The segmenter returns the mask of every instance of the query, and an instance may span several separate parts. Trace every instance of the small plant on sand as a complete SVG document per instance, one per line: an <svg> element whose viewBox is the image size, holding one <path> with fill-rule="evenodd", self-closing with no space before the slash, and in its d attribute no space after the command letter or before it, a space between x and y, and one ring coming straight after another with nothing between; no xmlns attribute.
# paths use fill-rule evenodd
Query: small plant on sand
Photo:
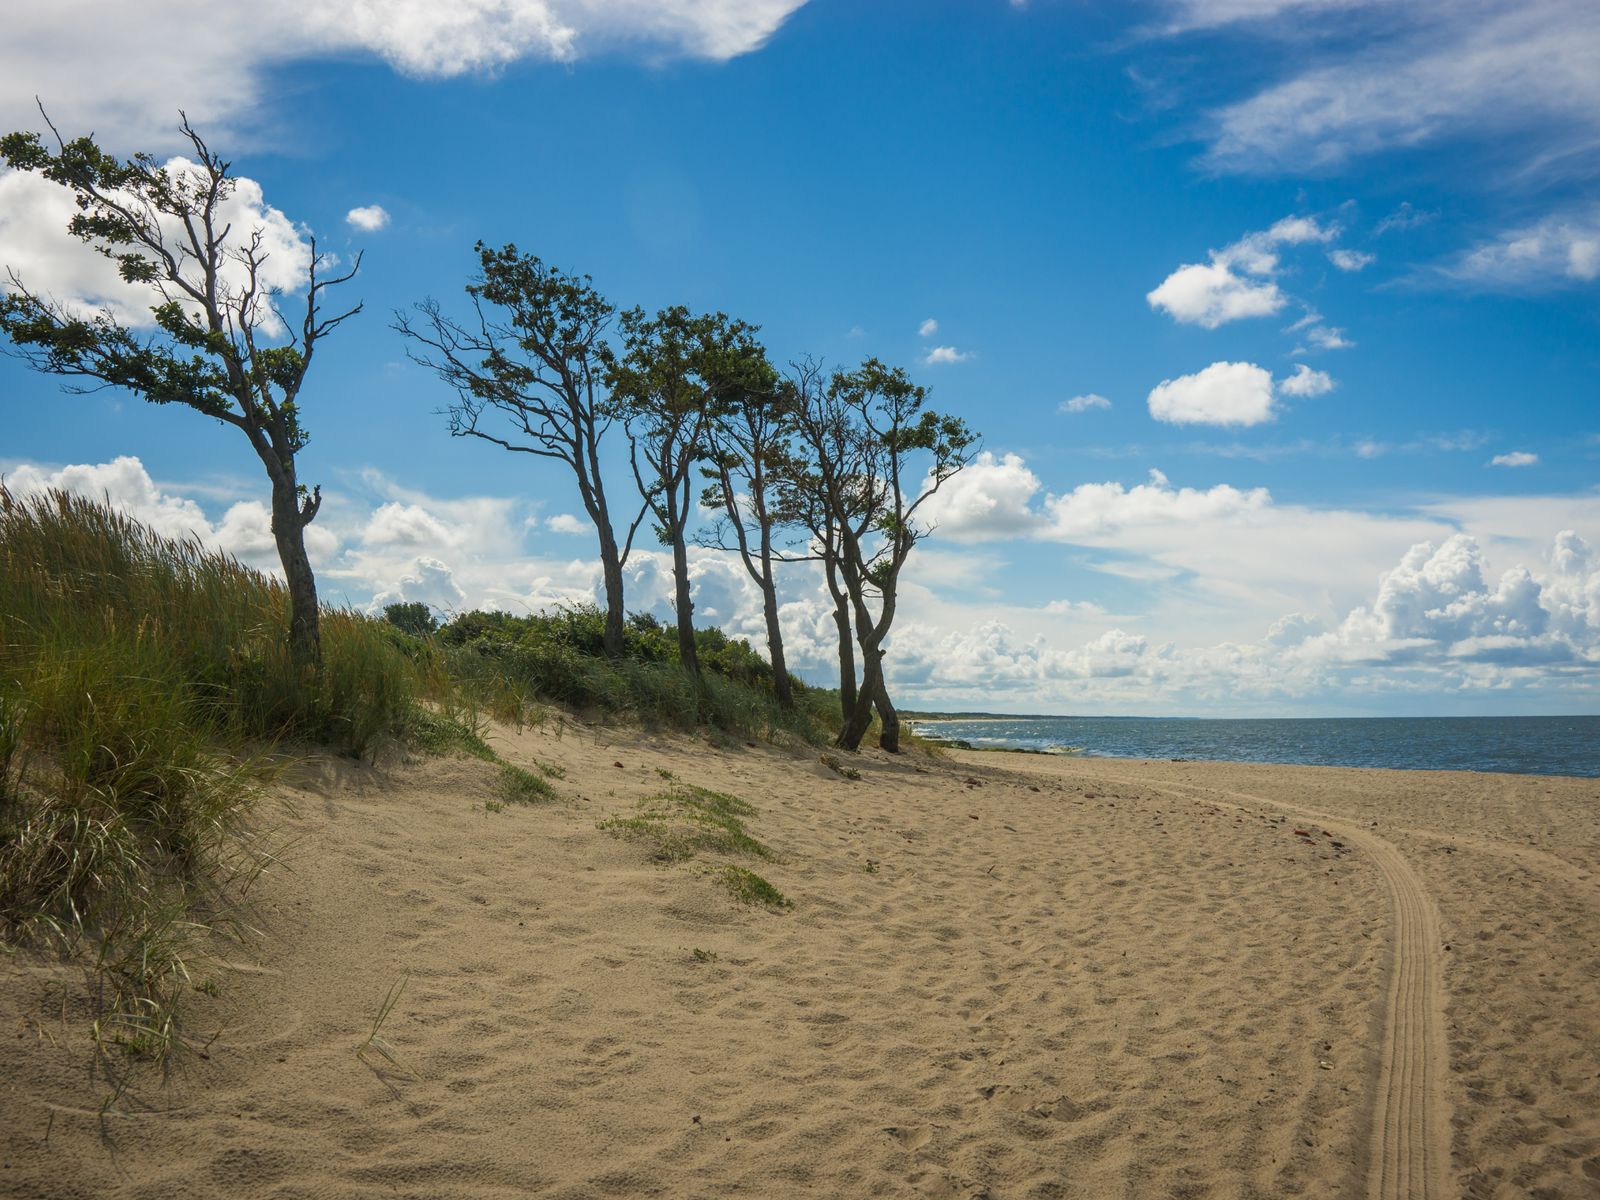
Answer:
<svg viewBox="0 0 1600 1200"><path fill-rule="evenodd" d="M692 957L696 962L705 963L711 963L719 960L719 955L714 952L699 948L692 949Z"/></svg>
<svg viewBox="0 0 1600 1200"><path fill-rule="evenodd" d="M848 780L859 781L862 777L859 770L842 762L838 757L832 754L822 754L819 759L822 764Z"/></svg>
<svg viewBox="0 0 1600 1200"><path fill-rule="evenodd" d="M438 712L418 706L409 722L408 739L411 746L422 753L439 756L465 755L487 761L498 761L498 757L483 739L476 721L468 717Z"/></svg>
<svg viewBox="0 0 1600 1200"><path fill-rule="evenodd" d="M754 814L753 807L734 796L675 781L668 790L640 801L636 815L611 817L598 823L600 828L631 840L642 840L653 844L652 857L669 863L686 860L701 852L742 855L764 859L774 858L772 850L749 834L741 819Z"/></svg>
<svg viewBox="0 0 1600 1200"><path fill-rule="evenodd" d="M867 859L863 865L864 872L870 874L877 874L879 871L879 864L877 860Z"/></svg>
<svg viewBox="0 0 1600 1200"><path fill-rule="evenodd" d="M416 1072L401 1062L393 1048L382 1035L382 1029L399 1000L409 979L408 974L391 987L375 1016L368 1036L355 1049L356 1057L369 1066L374 1066L367 1056L374 1052L396 1069L414 1078L419 1078Z"/></svg>
<svg viewBox="0 0 1600 1200"><path fill-rule="evenodd" d="M779 909L792 907L791 903L780 891L764 878L744 868L729 864L721 868L721 882L739 902Z"/></svg>
<svg viewBox="0 0 1600 1200"><path fill-rule="evenodd" d="M543 776L511 764L502 764L500 772L500 788L502 799L508 803L532 804L550 801L555 798L555 791Z"/></svg>

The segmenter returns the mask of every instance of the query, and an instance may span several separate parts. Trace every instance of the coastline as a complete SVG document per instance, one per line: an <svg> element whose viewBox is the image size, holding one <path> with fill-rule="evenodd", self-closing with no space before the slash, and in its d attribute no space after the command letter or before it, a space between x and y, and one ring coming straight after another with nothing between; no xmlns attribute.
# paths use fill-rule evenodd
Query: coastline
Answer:
<svg viewBox="0 0 1600 1200"><path fill-rule="evenodd" d="M253 894L261 935L217 968L218 996L197 992L187 1017L206 1049L164 1087L142 1081L104 1118L82 1031L61 1019L76 974L39 959L0 960L0 1019L22 1036L5 1039L0 1155L18 1195L460 1196L665 1194L1009 1196L1366 1194L1388 1161L1428 1181L1412 1195L1580 1194L1600 1177L1600 808L1593 779L961 752L931 758L861 755L855 782L806 753L566 726L564 732L496 730L495 744L510 761L560 767L559 803L491 811L492 769L474 761L322 762L283 791L288 870L269 872ZM738 905L714 885L711 860L665 866L596 826L661 789L660 771L749 801L751 830L778 855L758 867L794 904L783 912ZM409 981L383 1032L407 1071L365 1065L354 1053L391 985ZM1396 979L1419 969L1424 986L1395 1003ZM1392 1083L1418 1053L1420 1087Z"/></svg>

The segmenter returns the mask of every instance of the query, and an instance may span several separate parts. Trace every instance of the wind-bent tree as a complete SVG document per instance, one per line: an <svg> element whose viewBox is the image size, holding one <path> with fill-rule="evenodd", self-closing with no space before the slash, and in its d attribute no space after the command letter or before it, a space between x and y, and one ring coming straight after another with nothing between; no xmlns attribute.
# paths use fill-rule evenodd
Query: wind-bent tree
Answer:
<svg viewBox="0 0 1600 1200"><path fill-rule="evenodd" d="M792 364L788 377L781 381L778 401L782 408L784 444L771 476L774 496L768 511L777 525L797 530L807 538L806 552L799 555L782 554L782 561L822 561L826 584L834 605L833 614L838 640L839 693L842 722L848 722L857 702L857 684L850 600L841 578L838 523L824 497L824 491L803 439L796 439L797 419L819 400L826 386L820 362L810 358Z"/></svg>
<svg viewBox="0 0 1600 1200"><path fill-rule="evenodd" d="M318 597L303 533L321 508L320 487L307 490L298 479L296 457L309 441L299 410L303 382L321 338L361 310L360 304L331 316L322 311L324 292L355 277L361 256L343 273L323 276L332 263L310 238L303 315L292 325L278 305L281 291L262 278L269 254L263 229L235 230L228 220L228 202L238 186L229 163L213 152L184 116L180 128L197 161L164 166L143 153L124 160L104 152L89 136L66 142L51 125L57 147L52 151L35 132L17 132L0 139L0 156L12 169L33 172L70 190L78 207L68 230L115 264L124 283L151 289L154 332L144 335L124 323L108 308L92 316L36 290L12 271L0 302L0 327L25 361L41 372L90 382L68 388L82 393L106 386L125 388L155 404L181 404L242 431L265 468L271 484L271 527L290 597L289 645L295 662L314 667L321 662Z"/></svg>
<svg viewBox="0 0 1600 1200"><path fill-rule="evenodd" d="M899 576L914 546L932 531L916 522L919 509L970 460L977 438L960 419L927 410L925 388L912 384L905 372L869 358L854 372L836 372L825 391L813 392L796 415L797 428L812 457L818 499L831 515L837 534L838 569L851 603L857 641L862 653L862 681L855 705L836 741L842 748L858 749L876 706L882 723L880 746L893 753L899 750L899 719L887 692L883 669L884 645L896 614ZM878 612L874 615L869 601L876 596Z"/></svg>
<svg viewBox="0 0 1600 1200"><path fill-rule="evenodd" d="M752 326L721 313L696 315L677 305L648 318L640 308L621 314L622 350L609 376L630 439L630 459L638 488L655 520L655 531L661 544L672 548L677 633L681 664L696 679L701 675L692 620L693 607L688 566L686 528L694 513L694 465L707 456L707 430L725 397L738 394L760 379L766 360Z"/></svg>
<svg viewBox="0 0 1600 1200"><path fill-rule="evenodd" d="M584 508L598 535L606 604L603 648L609 657L622 657L625 625L623 571L645 508L634 517L619 548L601 470L600 445L618 416L608 381L614 358L606 338L616 311L594 287L590 277L564 273L510 244L496 250L480 242L475 246L481 273L465 288L473 304L473 318L466 324L446 316L433 299L415 305L420 321L398 312L393 327L417 346L409 352L414 361L435 371L458 395L448 410L451 435L478 438L507 450L562 462L573 473Z"/></svg>
<svg viewBox="0 0 1600 1200"><path fill-rule="evenodd" d="M793 406L764 357L740 363L745 376L727 380L707 433L709 466L701 470L710 483L700 499L703 508L722 512L715 525L697 539L701 545L736 552L747 574L761 591L775 698L785 710L794 707L780 624L774 564L779 559L773 534L782 524L780 489L783 473L790 459L788 414Z"/></svg>

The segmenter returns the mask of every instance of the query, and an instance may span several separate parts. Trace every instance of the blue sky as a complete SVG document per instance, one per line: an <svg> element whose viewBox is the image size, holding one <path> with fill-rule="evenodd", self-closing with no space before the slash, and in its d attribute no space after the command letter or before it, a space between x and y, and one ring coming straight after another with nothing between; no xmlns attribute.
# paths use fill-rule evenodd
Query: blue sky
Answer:
<svg viewBox="0 0 1600 1200"><path fill-rule="evenodd" d="M986 455L953 486L911 578L890 674L908 703L1015 711L1268 713L1597 712L1600 700L1600 14L1581 0L1384 3L1355 0L1153 0L1148 4L535 1L460 4L446 26L432 5L268 2L250 17L199 18L191 0L160 0L136 19L99 0L76 0L26 14L0 54L0 117L7 128L34 127L36 93L68 134L93 129L115 149L173 153L180 106L261 190L253 213L280 231L286 265L311 230L325 250L367 254L351 293L368 307L325 348L312 376L303 474L330 493L313 545L325 596L361 606L398 597L523 609L592 595L596 568L565 478L444 433L442 386L407 363L390 314L426 296L457 304L476 240L508 241L591 276L616 303L721 309L761 325L773 356L899 362L983 433ZM111 393L82 397L0 360L0 463L14 486L76 485L269 566L259 468L236 431ZM69 300L116 301L32 181L0 175L0 261ZM805 673L827 679L830 626L813 576L798 568L786 583L785 625ZM759 609L732 564L706 553L696 564L699 613L759 639ZM633 563L630 604L666 611L664 565L649 554ZM376 206L386 220L362 230L346 214Z"/></svg>

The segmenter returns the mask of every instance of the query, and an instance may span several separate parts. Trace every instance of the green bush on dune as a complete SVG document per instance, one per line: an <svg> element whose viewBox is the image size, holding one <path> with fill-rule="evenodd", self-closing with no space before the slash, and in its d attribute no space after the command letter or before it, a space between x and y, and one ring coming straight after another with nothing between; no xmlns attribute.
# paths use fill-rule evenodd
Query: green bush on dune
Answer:
<svg viewBox="0 0 1600 1200"><path fill-rule="evenodd" d="M837 702L833 694L794 682L796 709L786 712L772 695L770 666L745 641L732 639L716 628L695 631L703 676L699 682L680 667L674 633L649 614L633 614L625 626L623 656L609 660L603 653L604 614L594 605L576 605L551 613L526 616L475 611L457 616L430 638L416 640L417 658L436 657L435 670L502 719L521 719L528 705L543 702L644 723L685 729L708 727L743 736L788 737L814 743L829 738Z"/></svg>

